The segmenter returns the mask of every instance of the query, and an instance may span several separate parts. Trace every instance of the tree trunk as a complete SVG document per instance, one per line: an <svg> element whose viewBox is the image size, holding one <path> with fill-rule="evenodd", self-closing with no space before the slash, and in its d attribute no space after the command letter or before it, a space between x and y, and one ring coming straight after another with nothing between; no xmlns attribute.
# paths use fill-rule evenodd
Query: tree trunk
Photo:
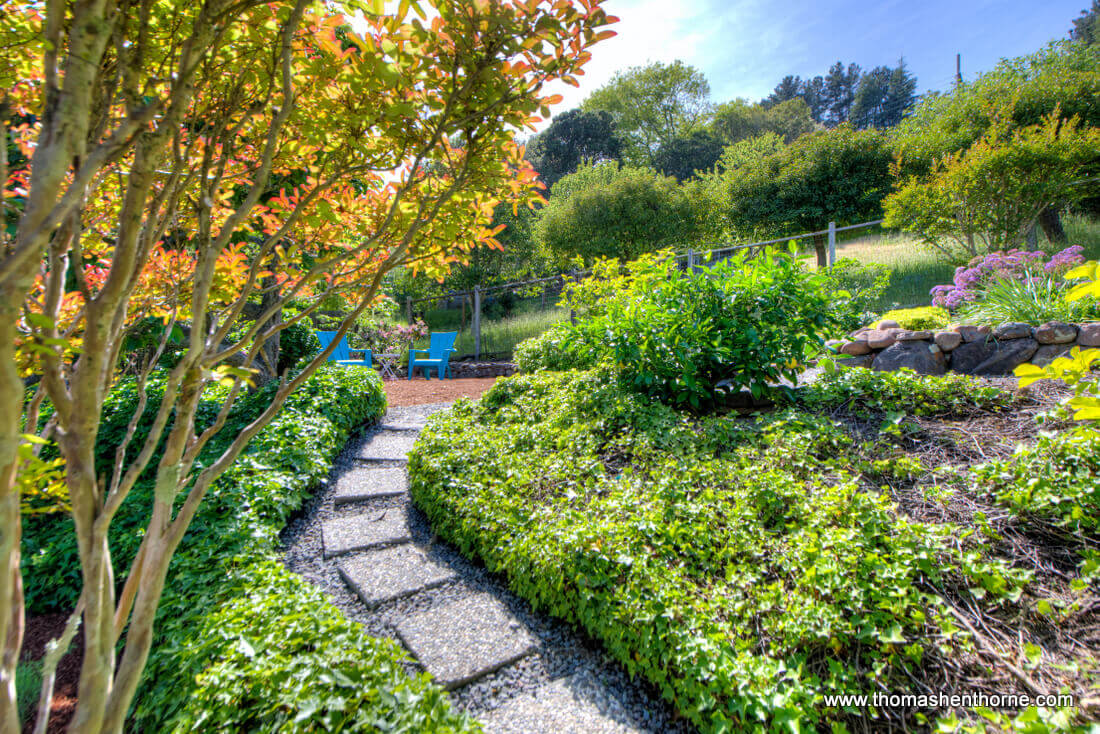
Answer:
<svg viewBox="0 0 1100 734"><path fill-rule="evenodd" d="M826 244L827 245L826 235L814 235L812 239L813 244L816 254L818 268L821 269L828 267Z"/></svg>
<svg viewBox="0 0 1100 734"><path fill-rule="evenodd" d="M1047 207L1040 212L1038 219L1038 223L1048 240L1053 244L1065 244L1067 241L1067 236L1062 224L1059 211L1053 207Z"/></svg>

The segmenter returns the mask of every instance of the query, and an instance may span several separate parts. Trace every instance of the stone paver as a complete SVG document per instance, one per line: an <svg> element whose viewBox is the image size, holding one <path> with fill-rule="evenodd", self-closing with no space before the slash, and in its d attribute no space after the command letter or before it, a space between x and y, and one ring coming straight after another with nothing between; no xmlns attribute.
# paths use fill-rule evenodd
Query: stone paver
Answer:
<svg viewBox="0 0 1100 734"><path fill-rule="evenodd" d="M405 418L401 419L383 422L377 427L383 431L414 432L418 432L426 426L426 420L417 420L410 418Z"/></svg>
<svg viewBox="0 0 1100 734"><path fill-rule="evenodd" d="M370 510L359 515L324 520L322 524L322 541L326 557L359 550L364 550L379 546L407 542L411 539L407 524L407 516L405 507Z"/></svg>
<svg viewBox="0 0 1100 734"><path fill-rule="evenodd" d="M438 683L448 689L452 689L511 663L533 652L537 644L536 638L497 601L490 594L481 593L411 614L396 624L396 632L404 644Z"/></svg>
<svg viewBox="0 0 1100 734"><path fill-rule="evenodd" d="M518 696L480 719L486 734L630 734L643 731L633 725L625 708L590 672L584 671L565 678L554 680L530 694Z"/></svg>
<svg viewBox="0 0 1100 734"><path fill-rule="evenodd" d="M437 586L457 578L457 574L450 569L429 559L422 550L410 544L397 546L354 556L340 562L338 568L347 583L366 604L373 606Z"/></svg>
<svg viewBox="0 0 1100 734"><path fill-rule="evenodd" d="M408 452L413 448L417 437L415 432L395 431L383 431L376 434L363 444L356 448L352 454L355 459L370 461L406 461Z"/></svg>
<svg viewBox="0 0 1100 734"><path fill-rule="evenodd" d="M387 497L401 495L407 491L407 481L404 468L398 467L371 468L358 467L347 470L337 478L334 499L336 505L380 497Z"/></svg>

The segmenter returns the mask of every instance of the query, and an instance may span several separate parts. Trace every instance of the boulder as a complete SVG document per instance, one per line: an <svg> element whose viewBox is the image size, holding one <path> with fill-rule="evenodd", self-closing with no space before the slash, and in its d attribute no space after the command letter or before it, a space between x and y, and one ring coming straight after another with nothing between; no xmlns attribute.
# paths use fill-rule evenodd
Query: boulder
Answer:
<svg viewBox="0 0 1100 734"><path fill-rule="evenodd" d="M952 331L937 332L933 337L936 345L944 352L950 352L959 346L964 339L960 333Z"/></svg>
<svg viewBox="0 0 1100 734"><path fill-rule="evenodd" d="M931 340L933 336L932 332L928 330L900 330L895 335L896 341L908 341Z"/></svg>
<svg viewBox="0 0 1100 734"><path fill-rule="evenodd" d="M874 359L871 368L876 371L895 371L906 368L924 375L944 375L946 361L942 351L936 346L923 341L899 341L878 354Z"/></svg>
<svg viewBox="0 0 1100 734"><path fill-rule="evenodd" d="M975 375L1004 375L1011 374L1015 367L1030 360L1039 347L1038 342L1030 338L1020 338L1001 341L978 341L965 343L954 350L951 354L951 369L956 372Z"/></svg>
<svg viewBox="0 0 1100 734"><path fill-rule="evenodd" d="M874 356L870 354L854 357L837 358L835 361L838 366L845 367L858 367L867 368L871 366Z"/></svg>
<svg viewBox="0 0 1100 734"><path fill-rule="evenodd" d="M1032 334L1030 325L1020 322L1006 322L999 325L993 329L992 334L995 339L1004 340L1026 338L1030 338Z"/></svg>
<svg viewBox="0 0 1100 734"><path fill-rule="evenodd" d="M825 342L825 347L834 352L838 351L845 342L845 340L837 339L830 339Z"/></svg>
<svg viewBox="0 0 1100 734"><path fill-rule="evenodd" d="M899 323L895 320L891 319L885 319L878 322L877 328L881 330L892 329L896 329L901 328Z"/></svg>
<svg viewBox="0 0 1100 734"><path fill-rule="evenodd" d="M959 334L965 342L972 342L984 340L989 336L992 330L989 326L985 325L980 326L968 325L956 325L952 330Z"/></svg>
<svg viewBox="0 0 1100 734"><path fill-rule="evenodd" d="M1100 322L1089 322L1080 324L1077 339L1077 344L1086 347L1100 347Z"/></svg>
<svg viewBox="0 0 1100 734"><path fill-rule="evenodd" d="M1071 344L1043 344L1036 350L1035 354L1031 357L1030 362L1040 367L1045 367L1058 357L1068 356L1070 349L1074 346Z"/></svg>
<svg viewBox="0 0 1100 734"><path fill-rule="evenodd" d="M886 330L878 329L869 331L866 335L867 342L872 349L884 349L890 347L897 341L896 334L901 330L895 328Z"/></svg>
<svg viewBox="0 0 1100 734"><path fill-rule="evenodd" d="M852 356L862 356L870 353L871 349L867 341L860 340L849 341L842 344L839 350L841 354Z"/></svg>
<svg viewBox="0 0 1100 734"><path fill-rule="evenodd" d="M1043 345L1053 345L1064 344L1072 342L1077 338L1078 328L1074 324L1058 321L1051 321L1043 324L1036 328L1033 335L1036 340Z"/></svg>

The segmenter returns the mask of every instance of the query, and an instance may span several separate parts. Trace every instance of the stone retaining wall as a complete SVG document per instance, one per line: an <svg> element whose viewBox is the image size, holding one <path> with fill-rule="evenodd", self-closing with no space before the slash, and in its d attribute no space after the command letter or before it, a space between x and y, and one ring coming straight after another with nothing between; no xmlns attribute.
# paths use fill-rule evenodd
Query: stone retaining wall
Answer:
<svg viewBox="0 0 1100 734"><path fill-rule="evenodd" d="M956 326L943 330L904 330L894 321L882 321L877 328L865 328L852 333L847 340L832 340L826 344L841 356L840 363L849 366L862 366L881 371L891 371L908 368L922 374L939 375L949 370L971 375L1009 375L1018 365L1028 362L1041 366L1045 366L1074 347L1100 347L1100 321L1078 324L1051 322L1035 327L1023 323L1009 322L994 326Z"/></svg>

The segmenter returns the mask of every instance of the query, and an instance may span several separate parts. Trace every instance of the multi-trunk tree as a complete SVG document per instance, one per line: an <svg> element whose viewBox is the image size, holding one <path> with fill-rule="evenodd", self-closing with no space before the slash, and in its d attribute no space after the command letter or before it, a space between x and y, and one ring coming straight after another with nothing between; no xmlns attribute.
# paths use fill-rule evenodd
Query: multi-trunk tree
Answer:
<svg viewBox="0 0 1100 734"><path fill-rule="evenodd" d="M223 0L92 0L76 3L49 0L6 5L0 39L0 122L12 145L0 148L5 230L0 233L0 643L0 730L18 731L14 675L24 629L20 568L20 489L34 485L43 447L56 446L78 539L83 588L73 620L82 622L84 646L73 732L120 732L151 646L153 624L170 560L208 488L331 350L320 353L302 372L281 374L273 402L213 463L200 467L195 458L219 431L237 396L267 368L264 345L336 294L352 304L340 327L341 334L373 302L384 274L400 265L438 274L492 238L491 215L498 201L527 205L537 197L538 184L512 134L548 112L543 83L558 78L576 84L589 44L611 34L598 0L435 1L427 13L414 3ZM162 347L175 325L187 326L185 349L170 371L147 439L132 441L144 399L109 472L97 473L94 458L97 429L128 332L153 316L164 323ZM115 568L107 538L113 518L140 474L154 472L157 489L139 552L129 568ZM231 385L228 399L213 425L198 431L195 414L202 394L214 380ZM142 387L159 354L133 368ZM291 299L305 307L283 320L281 307Z"/></svg>

